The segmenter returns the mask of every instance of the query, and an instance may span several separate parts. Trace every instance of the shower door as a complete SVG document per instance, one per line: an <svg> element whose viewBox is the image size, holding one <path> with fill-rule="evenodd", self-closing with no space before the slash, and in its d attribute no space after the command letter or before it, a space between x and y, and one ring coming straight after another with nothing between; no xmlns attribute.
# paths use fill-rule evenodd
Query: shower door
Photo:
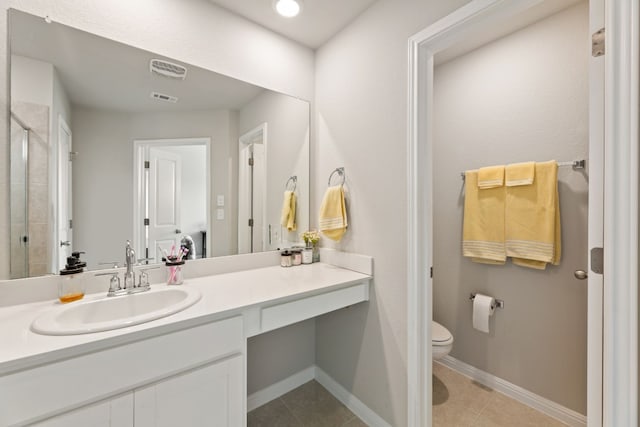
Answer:
<svg viewBox="0 0 640 427"><path fill-rule="evenodd" d="M10 239L10 279L29 277L28 217L28 149L29 131L27 127L22 125L12 114L10 127L11 137L11 160L10 171L11 175L10 196L10 214L11 218Z"/></svg>

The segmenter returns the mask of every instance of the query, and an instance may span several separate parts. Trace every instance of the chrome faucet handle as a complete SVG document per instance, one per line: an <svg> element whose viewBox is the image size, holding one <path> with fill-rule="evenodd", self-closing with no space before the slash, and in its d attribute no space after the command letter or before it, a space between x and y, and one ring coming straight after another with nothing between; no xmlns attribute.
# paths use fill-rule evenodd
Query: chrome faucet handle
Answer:
<svg viewBox="0 0 640 427"><path fill-rule="evenodd" d="M155 266L155 267L146 268L138 270L140 271L140 272L138 284L137 288L147 289L151 288L150 287L148 271L150 270L154 270L159 268L159 266Z"/></svg>
<svg viewBox="0 0 640 427"><path fill-rule="evenodd" d="M104 272L102 273L98 273L93 276L105 276L109 275L111 276L109 289L107 295L108 296L113 296L120 295L122 290L120 278L118 272Z"/></svg>

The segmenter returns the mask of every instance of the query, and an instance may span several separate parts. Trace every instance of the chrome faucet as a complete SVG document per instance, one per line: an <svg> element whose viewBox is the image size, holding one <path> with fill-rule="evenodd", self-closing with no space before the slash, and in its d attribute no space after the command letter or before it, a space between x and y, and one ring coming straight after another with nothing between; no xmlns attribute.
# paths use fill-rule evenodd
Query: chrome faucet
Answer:
<svg viewBox="0 0 640 427"><path fill-rule="evenodd" d="M131 246L131 243L128 239L126 243L125 256L125 261L126 271L124 274L124 289L129 290L135 288L135 277L133 267L136 263L136 259L135 252Z"/></svg>

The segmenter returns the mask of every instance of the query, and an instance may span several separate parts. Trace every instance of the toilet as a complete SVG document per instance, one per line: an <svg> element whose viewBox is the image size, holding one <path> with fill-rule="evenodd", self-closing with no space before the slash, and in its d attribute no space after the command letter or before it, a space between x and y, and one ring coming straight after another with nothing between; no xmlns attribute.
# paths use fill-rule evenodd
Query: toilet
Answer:
<svg viewBox="0 0 640 427"><path fill-rule="evenodd" d="M451 351L454 339L452 335L445 327L438 323L432 320L432 359L435 360L440 359L447 355Z"/></svg>

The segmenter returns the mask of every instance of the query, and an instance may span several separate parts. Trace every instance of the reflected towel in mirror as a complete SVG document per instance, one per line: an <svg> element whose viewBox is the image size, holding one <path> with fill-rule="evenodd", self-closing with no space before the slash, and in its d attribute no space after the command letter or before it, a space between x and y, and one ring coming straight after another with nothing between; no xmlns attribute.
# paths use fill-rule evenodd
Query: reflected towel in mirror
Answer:
<svg viewBox="0 0 640 427"><path fill-rule="evenodd" d="M294 192L288 190L284 192L283 203L281 217L281 225L289 231L296 231L296 196Z"/></svg>

